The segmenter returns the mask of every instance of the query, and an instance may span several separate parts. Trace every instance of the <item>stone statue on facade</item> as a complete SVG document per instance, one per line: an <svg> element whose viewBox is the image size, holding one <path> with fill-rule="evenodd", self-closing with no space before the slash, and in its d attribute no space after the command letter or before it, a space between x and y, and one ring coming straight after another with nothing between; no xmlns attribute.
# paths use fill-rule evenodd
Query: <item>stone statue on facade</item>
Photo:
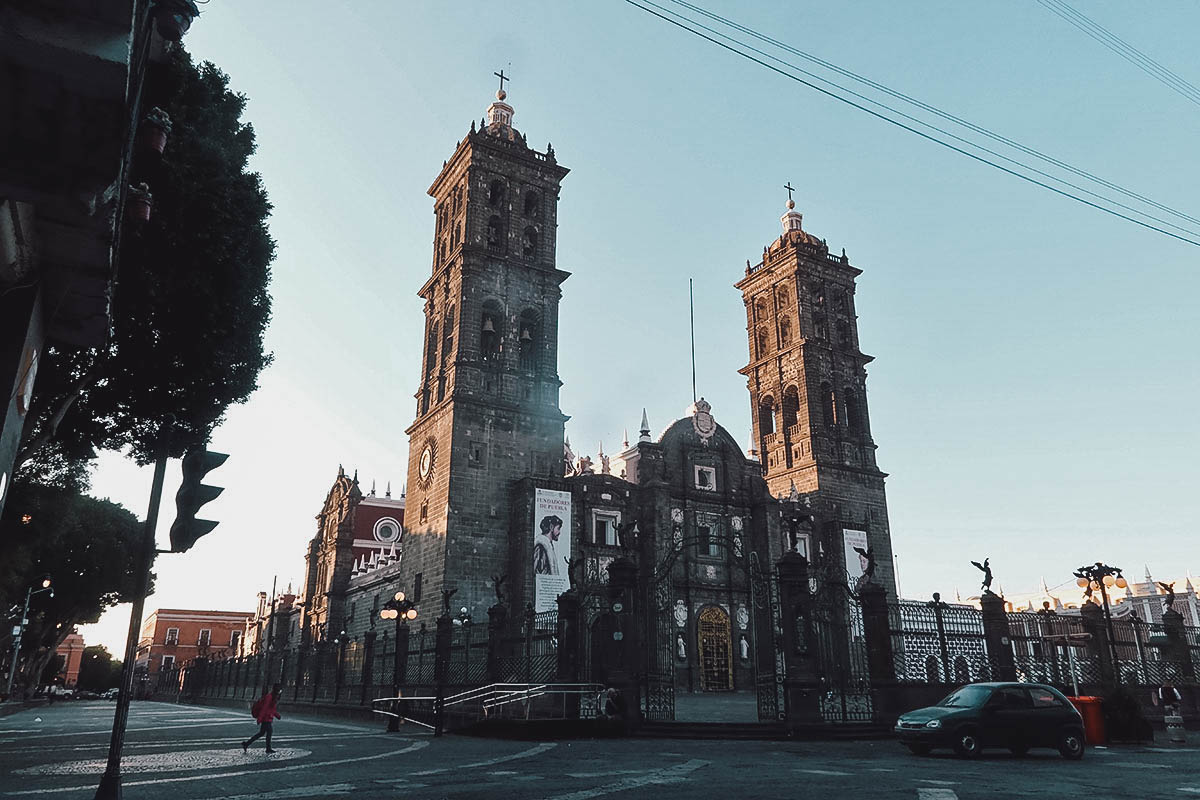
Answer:
<svg viewBox="0 0 1200 800"><path fill-rule="evenodd" d="M569 438L564 440L563 457L563 461L564 477L571 477L577 474L575 464L576 458L571 448Z"/></svg>
<svg viewBox="0 0 1200 800"><path fill-rule="evenodd" d="M1175 582L1167 583L1157 581L1157 585L1164 591L1165 595L1163 607L1164 612L1172 610L1175 602L1175 592L1174 588Z"/></svg>
<svg viewBox="0 0 1200 800"><path fill-rule="evenodd" d="M444 616L448 616L450 613L450 604L452 596L458 591L456 587L455 589L444 589L441 591L442 599L442 612Z"/></svg>
<svg viewBox="0 0 1200 800"><path fill-rule="evenodd" d="M617 538L619 546L625 550L631 549L635 543L634 536L637 526L637 521L627 521L629 522L618 523L616 527Z"/></svg>
<svg viewBox="0 0 1200 800"><path fill-rule="evenodd" d="M579 456L575 474L579 475L590 474L594 474L593 463L591 458L587 456Z"/></svg>
<svg viewBox="0 0 1200 800"><path fill-rule="evenodd" d="M585 559L581 557L577 558L565 557L567 575L569 582L569 590L574 591L578 589L582 583L582 578L580 572L584 565Z"/></svg>
<svg viewBox="0 0 1200 800"><path fill-rule="evenodd" d="M497 605L505 605L505 600L503 592L503 584L507 579L507 575L492 576L493 588L495 593Z"/></svg>
<svg viewBox="0 0 1200 800"><path fill-rule="evenodd" d="M989 559L987 557L982 564L975 561L971 562L975 567L984 573L984 576L981 587L984 592L991 592L990 588L993 580L993 574L989 563Z"/></svg>

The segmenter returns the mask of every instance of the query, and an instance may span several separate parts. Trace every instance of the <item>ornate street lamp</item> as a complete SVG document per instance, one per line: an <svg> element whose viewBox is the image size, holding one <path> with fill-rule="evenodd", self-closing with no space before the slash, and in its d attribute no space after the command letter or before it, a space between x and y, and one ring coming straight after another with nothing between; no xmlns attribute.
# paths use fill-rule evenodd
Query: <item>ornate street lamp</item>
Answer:
<svg viewBox="0 0 1200 800"><path fill-rule="evenodd" d="M11 700L13 683L18 664L19 652L24 629L28 622L29 607L32 596L47 591L52 599L54 595L51 578L47 575L40 580L40 588L34 589L32 586L28 588L21 615L13 629L13 653L7 682L6 697Z"/></svg>
<svg viewBox="0 0 1200 800"><path fill-rule="evenodd" d="M1121 568L1109 566L1097 561L1094 565L1083 565L1072 573L1077 579L1077 585L1084 590L1086 598L1092 598L1095 591L1100 591L1107 629L1110 656L1114 680L1119 686L1121 680L1114 632L1107 589L1113 587L1124 589L1128 587L1128 581L1123 577Z"/></svg>
<svg viewBox="0 0 1200 800"><path fill-rule="evenodd" d="M187 32L193 19L199 16L200 12L198 7L194 0L155 0L151 10L157 31L164 39L175 42L180 41Z"/></svg>
<svg viewBox="0 0 1200 800"><path fill-rule="evenodd" d="M395 620L395 634L392 692L394 699L399 697L401 678L407 658L407 622L417 619L418 613L414 602L408 599L403 591L397 591L393 598L385 602L380 612L380 618L386 620ZM395 732L399 730L400 717L394 714L389 720L388 731ZM401 639L405 642L403 650L401 648Z"/></svg>

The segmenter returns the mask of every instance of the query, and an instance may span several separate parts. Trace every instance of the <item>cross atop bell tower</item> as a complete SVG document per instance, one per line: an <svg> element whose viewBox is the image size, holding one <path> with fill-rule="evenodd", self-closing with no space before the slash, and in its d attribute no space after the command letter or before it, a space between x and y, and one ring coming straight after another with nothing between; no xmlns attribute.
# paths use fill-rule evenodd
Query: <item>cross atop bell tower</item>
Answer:
<svg viewBox="0 0 1200 800"><path fill-rule="evenodd" d="M409 429L409 467L402 577L410 594L420 573L423 597L429 602L443 589L458 589L455 602L465 604L477 618L483 618L493 595L485 580L507 571L509 493L513 482L531 475L560 477L565 418L560 409L557 352L560 285L569 275L556 267L557 205L561 181L567 174L548 145L544 153L530 148L524 135L513 126L514 110L503 87L509 79L502 71L494 74L502 81L481 128L472 125L429 189L435 218L431 275L418 292L424 301L425 327L424 352L416 397L416 417Z"/></svg>
<svg viewBox="0 0 1200 800"><path fill-rule="evenodd" d="M780 236L763 250L761 262L747 265L745 276L735 285L742 291L747 315L749 339L749 363L743 369L750 395L754 434L769 491L778 498L796 490L815 508L823 508L831 528L825 546L842 553L841 543L832 539L843 530L867 531L883 579L891 581L891 549L884 486L885 474L877 468L865 392L866 365L874 359L860 350L854 302L857 277L862 274L845 255L832 255L824 241L804 230L802 213L796 211L790 182L783 187L789 191Z"/></svg>

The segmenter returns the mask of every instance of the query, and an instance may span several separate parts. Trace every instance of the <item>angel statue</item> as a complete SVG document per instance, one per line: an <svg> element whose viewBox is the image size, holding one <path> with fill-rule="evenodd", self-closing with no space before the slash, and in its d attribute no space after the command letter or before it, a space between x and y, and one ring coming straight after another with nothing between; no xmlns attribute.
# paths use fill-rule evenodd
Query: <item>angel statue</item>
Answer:
<svg viewBox="0 0 1200 800"><path fill-rule="evenodd" d="M496 605L504 605L505 600L502 587L508 576L504 575L492 576L493 587L496 597Z"/></svg>
<svg viewBox="0 0 1200 800"><path fill-rule="evenodd" d="M1174 588L1175 582L1165 583L1160 581L1155 583L1164 591L1166 596L1164 601L1163 610L1165 612L1172 609L1175 601L1175 592Z"/></svg>
<svg viewBox="0 0 1200 800"><path fill-rule="evenodd" d="M991 591L990 587L993 579L993 575L989 563L989 559L985 558L984 562L981 564L975 561L971 562L975 567L984 573L984 577L981 587L986 593Z"/></svg>
<svg viewBox="0 0 1200 800"><path fill-rule="evenodd" d="M445 590L441 590L443 610L443 615L450 615L450 602L453 595L457 592L457 588L453 589Z"/></svg>
<svg viewBox="0 0 1200 800"><path fill-rule="evenodd" d="M568 437L564 440L563 457L563 461L564 477L571 477L577 474L575 464L576 457L571 448Z"/></svg>

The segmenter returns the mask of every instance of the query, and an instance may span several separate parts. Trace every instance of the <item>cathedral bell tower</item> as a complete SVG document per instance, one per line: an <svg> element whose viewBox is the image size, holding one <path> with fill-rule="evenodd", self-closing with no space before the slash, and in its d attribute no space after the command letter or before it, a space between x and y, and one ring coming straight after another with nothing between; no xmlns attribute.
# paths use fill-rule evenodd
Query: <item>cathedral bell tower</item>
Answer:
<svg viewBox="0 0 1200 800"><path fill-rule="evenodd" d="M748 379L754 434L769 491L778 498L795 494L804 499L817 517L818 537L808 558L835 557L841 565L850 542L861 541L863 533L875 555L876 579L895 597L895 582L884 484L885 474L878 469L867 409L865 366L874 359L860 350L854 301L856 279L861 273L844 255L831 255L824 241L803 230L790 188L782 235L765 249L757 266L747 261L746 276L735 285L742 291L747 314L750 363L740 371ZM853 578L853 563L846 561Z"/></svg>
<svg viewBox="0 0 1200 800"><path fill-rule="evenodd" d="M530 148L524 135L512 126L514 109L506 102L502 73L501 88L477 131L474 122L428 191L434 199L435 227L431 275L418 292L424 301L425 337L414 424L409 427L409 459L402 588L417 597L428 620L440 610L439 590L457 589L453 607L467 606L476 619L486 618L486 607L495 601L487 580L508 570L509 492L514 481L531 475L560 477L565 417L560 410L557 353L560 285L569 275L556 267L556 217L560 183L569 171L558 164L551 146L543 153Z"/></svg>

